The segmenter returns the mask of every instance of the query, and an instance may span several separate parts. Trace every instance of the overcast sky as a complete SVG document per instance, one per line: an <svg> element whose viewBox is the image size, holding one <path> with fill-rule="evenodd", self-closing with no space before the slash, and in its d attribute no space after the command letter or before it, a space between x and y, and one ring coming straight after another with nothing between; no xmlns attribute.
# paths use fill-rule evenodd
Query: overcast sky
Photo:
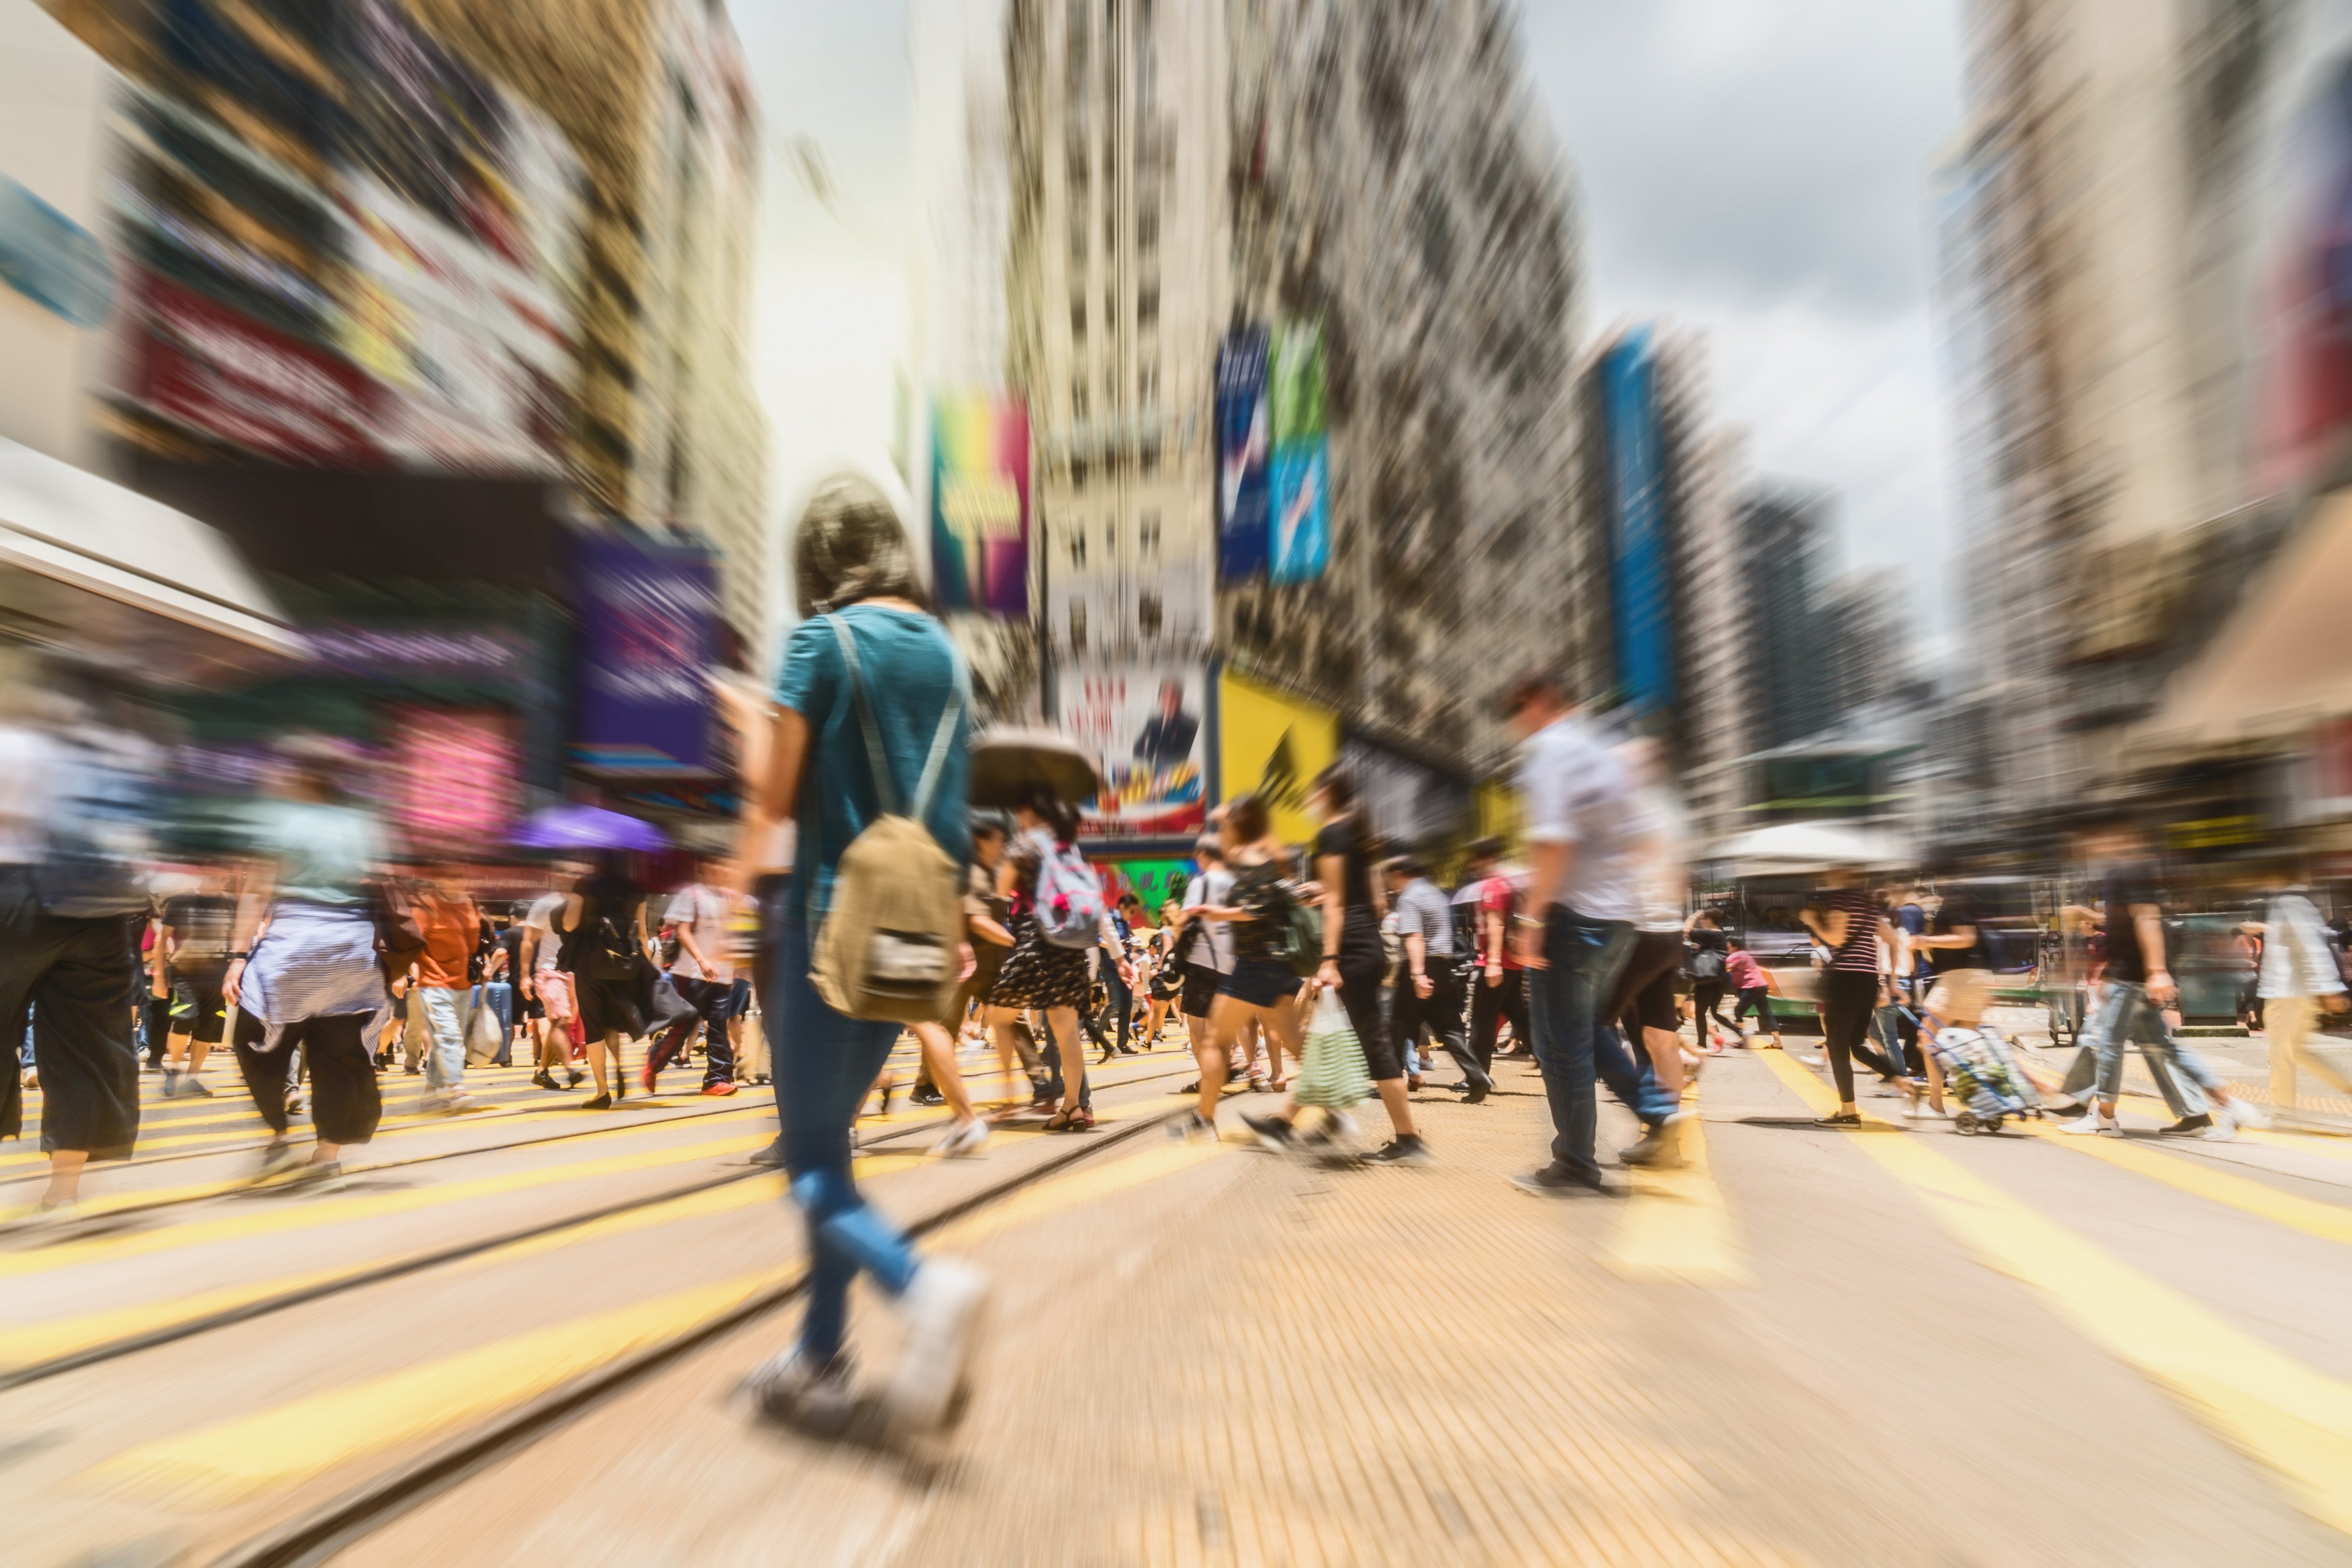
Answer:
<svg viewBox="0 0 2352 1568"><path fill-rule="evenodd" d="M1944 562L1950 510L1930 311L1925 194L1929 169L1959 124L1956 0L1521 0L1529 67L1576 173L1585 238L1588 325L1631 316L1670 320L1706 330L1720 416L1749 427L1759 471L1825 485L1836 493L1844 565L1916 563L1928 580ZM885 463L905 318L902 248L909 229L907 12L888 0L735 0L734 15L760 89L768 133L758 331L761 386L775 427L776 505L789 510L817 475L845 461L871 469ZM797 151L815 146L832 196L820 201Z"/></svg>
<svg viewBox="0 0 2352 1568"><path fill-rule="evenodd" d="M1720 416L1748 427L1759 472L1824 484L1836 493L1846 565L1941 563L1949 539L1945 442L1930 312L1925 193L1929 171L1960 121L1956 0L1528 0L1524 8L1529 66L1578 174L1592 327L1624 317L1661 317L1706 329Z"/></svg>

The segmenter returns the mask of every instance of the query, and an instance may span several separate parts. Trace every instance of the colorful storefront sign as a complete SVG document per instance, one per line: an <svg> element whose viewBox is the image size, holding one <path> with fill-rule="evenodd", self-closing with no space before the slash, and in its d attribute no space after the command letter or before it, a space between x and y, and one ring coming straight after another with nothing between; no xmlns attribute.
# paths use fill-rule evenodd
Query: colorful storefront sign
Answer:
<svg viewBox="0 0 2352 1568"><path fill-rule="evenodd" d="M932 406L931 525L935 596L940 608L1020 617L1028 614L1028 537L1030 510L1029 424L1025 405L1003 395L970 394L938 397Z"/></svg>
<svg viewBox="0 0 2352 1568"><path fill-rule="evenodd" d="M1113 901L1128 892L1134 892L1141 902L1147 925L1156 925L1161 905L1172 900L1181 905L1186 889L1198 869L1195 862L1189 858L1099 860L1096 862L1106 892Z"/></svg>
<svg viewBox="0 0 2352 1568"><path fill-rule="evenodd" d="M1204 824L1209 693L1205 673L1199 664L1125 664L1096 670L1071 669L1063 673L1056 684L1062 732L1097 756L1108 789L1104 797L1085 804L1081 837L1095 843L1197 835Z"/></svg>
<svg viewBox="0 0 2352 1568"><path fill-rule="evenodd" d="M594 771L626 773L700 773L712 770L714 704L710 676L717 611L715 569L709 552L701 548L662 544L617 533L583 534L576 549L579 693L572 750L576 762Z"/></svg>
<svg viewBox="0 0 2352 1568"><path fill-rule="evenodd" d="M1312 840L1317 826L1307 811L1307 792L1316 775L1337 760L1340 750L1339 722L1334 712L1228 668L1220 672L1218 689L1220 799L1227 799L1244 792L1258 792L1269 800L1276 835L1287 842L1304 844Z"/></svg>

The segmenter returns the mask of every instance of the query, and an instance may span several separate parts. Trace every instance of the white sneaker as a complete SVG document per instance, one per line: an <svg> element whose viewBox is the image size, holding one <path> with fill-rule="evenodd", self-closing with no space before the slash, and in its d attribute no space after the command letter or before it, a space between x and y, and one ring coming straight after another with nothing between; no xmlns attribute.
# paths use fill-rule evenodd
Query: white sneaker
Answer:
<svg viewBox="0 0 2352 1568"><path fill-rule="evenodd" d="M2123 1131L2117 1119L2111 1115L2102 1114L2095 1108L2079 1119L2063 1123L2059 1130L2063 1133L2076 1135L2096 1135L2120 1138Z"/></svg>
<svg viewBox="0 0 2352 1568"><path fill-rule="evenodd" d="M908 1341L883 1402L893 1422L906 1431L929 1433L950 1427L961 1418L969 1389L970 1369L984 1326L989 1291L984 1275L954 1259L933 1258L923 1262L896 1305L908 1321Z"/></svg>
<svg viewBox="0 0 2352 1568"><path fill-rule="evenodd" d="M812 1365L796 1348L780 1353L750 1373L739 1386L765 1418L822 1436L838 1436L849 1424L856 1408L852 1365L845 1352L823 1367Z"/></svg>
<svg viewBox="0 0 2352 1568"><path fill-rule="evenodd" d="M2239 1133L2232 1120L2225 1114L2214 1121L2212 1126L2198 1134L2203 1141L2219 1142L2235 1142Z"/></svg>
<svg viewBox="0 0 2352 1568"><path fill-rule="evenodd" d="M2263 1108L2242 1095L2236 1095L2219 1107L2220 1116L2233 1127L2267 1128L2271 1123L2270 1115Z"/></svg>
<svg viewBox="0 0 2352 1568"><path fill-rule="evenodd" d="M1810 1068L1820 1068L1825 1065L1825 1058L1818 1055L1797 1053L1797 1058L1801 1064Z"/></svg>
<svg viewBox="0 0 2352 1568"><path fill-rule="evenodd" d="M931 1153L942 1158L966 1157L976 1153L989 1142L990 1129L984 1121L975 1118L956 1126L932 1147Z"/></svg>

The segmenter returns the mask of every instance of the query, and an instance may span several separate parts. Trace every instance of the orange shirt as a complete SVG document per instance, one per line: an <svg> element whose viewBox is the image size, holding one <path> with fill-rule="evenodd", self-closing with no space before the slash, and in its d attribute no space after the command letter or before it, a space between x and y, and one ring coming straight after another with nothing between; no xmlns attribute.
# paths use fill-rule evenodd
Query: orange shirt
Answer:
<svg viewBox="0 0 2352 1568"><path fill-rule="evenodd" d="M479 914L471 898L462 894L454 898L431 889L419 894L417 913L426 946L417 962L418 983L425 986L460 988L469 985L468 966L479 942Z"/></svg>

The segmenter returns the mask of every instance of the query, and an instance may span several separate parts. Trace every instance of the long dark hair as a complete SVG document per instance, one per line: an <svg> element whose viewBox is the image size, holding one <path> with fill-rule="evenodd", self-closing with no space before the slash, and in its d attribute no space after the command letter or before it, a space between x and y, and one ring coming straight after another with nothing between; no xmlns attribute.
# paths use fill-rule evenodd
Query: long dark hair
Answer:
<svg viewBox="0 0 2352 1568"><path fill-rule="evenodd" d="M1376 859L1381 852L1377 838L1364 816L1354 775L1343 764L1334 763L1317 774L1310 786L1310 794L1320 793L1325 796L1337 819L1347 822L1355 828L1359 850L1368 859Z"/></svg>
<svg viewBox="0 0 2352 1568"><path fill-rule="evenodd" d="M1076 840L1080 815L1076 805L1061 799L1048 790L1039 789L1033 792L1027 803L1028 808L1047 825L1058 843L1067 845Z"/></svg>

